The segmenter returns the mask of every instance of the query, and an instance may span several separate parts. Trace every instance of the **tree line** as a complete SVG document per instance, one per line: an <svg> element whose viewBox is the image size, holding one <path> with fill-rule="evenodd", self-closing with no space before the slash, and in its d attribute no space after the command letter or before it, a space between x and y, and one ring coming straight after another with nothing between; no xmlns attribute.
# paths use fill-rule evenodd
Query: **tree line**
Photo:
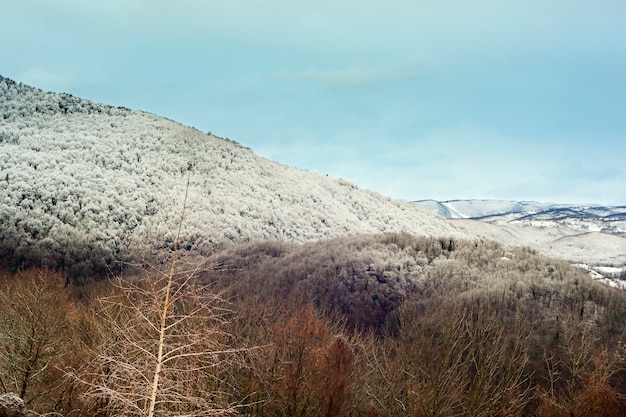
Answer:
<svg viewBox="0 0 626 417"><path fill-rule="evenodd" d="M137 276L67 287L64 275L49 268L2 272L0 298L0 390L22 397L27 408L42 414L75 416L152 415L346 416L618 416L625 412L623 339L626 299L623 293L599 285L566 264L523 250L509 251L494 243L421 238L405 234L382 234L339 239L302 245L264 242L231 248L202 265L172 258L161 268L152 267ZM373 308L375 294L385 311Z"/></svg>

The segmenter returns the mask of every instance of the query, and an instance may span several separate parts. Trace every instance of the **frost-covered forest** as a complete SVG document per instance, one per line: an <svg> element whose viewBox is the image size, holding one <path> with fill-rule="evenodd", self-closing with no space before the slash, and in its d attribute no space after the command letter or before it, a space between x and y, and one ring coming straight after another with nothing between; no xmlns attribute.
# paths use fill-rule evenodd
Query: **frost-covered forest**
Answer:
<svg viewBox="0 0 626 417"><path fill-rule="evenodd" d="M342 179L334 179L271 162L234 142L203 133L151 114L98 104L64 94L52 94L0 77L0 251L16 265L43 264L64 269L76 275L113 268L118 261L129 261L137 257L149 258L154 252L172 246L171 231L181 210L182 197L189 181L189 204L182 247L207 255L229 243L272 238L301 241L358 233L406 231L418 234L464 236L447 222L421 209L362 190Z"/></svg>
<svg viewBox="0 0 626 417"><path fill-rule="evenodd" d="M540 255L530 248L514 248L480 237L484 230L455 225L418 207L359 189L350 183L291 168L255 156L251 149L150 114L97 104L67 95L47 93L0 77L0 416L158 416L457 417L616 417L626 415L626 293L603 285L567 263Z"/></svg>

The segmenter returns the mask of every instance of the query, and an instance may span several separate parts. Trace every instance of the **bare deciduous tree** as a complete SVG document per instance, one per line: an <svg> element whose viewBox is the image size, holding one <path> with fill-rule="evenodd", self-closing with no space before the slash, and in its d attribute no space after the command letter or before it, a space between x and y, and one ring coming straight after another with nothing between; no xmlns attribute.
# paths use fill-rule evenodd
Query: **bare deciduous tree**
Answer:
<svg viewBox="0 0 626 417"><path fill-rule="evenodd" d="M519 415L529 398L528 391L529 384L524 372L528 357L522 336L518 341L508 339L510 329L505 329L492 312L481 308L473 309L452 304L441 306L439 312L422 310L414 306L402 307L400 315L400 334L398 340L388 342L386 346L378 351L370 351L366 359L372 384L365 387L372 401L372 407L390 416L400 415L432 417L453 415L480 416Z"/></svg>
<svg viewBox="0 0 626 417"><path fill-rule="evenodd" d="M551 351L546 351L544 356L547 373L547 387L539 393L540 405L538 412L538 417L581 417L585 416L612 417L622 416L626 409L626 398L609 385L609 381L616 372L624 368L624 347L620 344L617 349L598 348L594 335L594 325L586 321L568 323L563 328Z"/></svg>
<svg viewBox="0 0 626 417"><path fill-rule="evenodd" d="M64 362L78 351L79 344L76 339L78 332L79 313L70 300L70 293L63 287L64 277L48 270L32 270L18 273L15 277L2 279L0 293L0 390L5 393L13 393L20 397L29 408L45 410L58 410L64 407L69 400L66 396L71 390L71 382L63 377Z"/></svg>
<svg viewBox="0 0 626 417"><path fill-rule="evenodd" d="M231 415L235 407L229 403L226 386L219 376L219 369L227 364L233 350L226 348L226 334L221 330L228 313L221 298L206 287L194 285L195 271L178 271L178 248L184 216L184 208L176 235L169 271L156 271L153 275L132 283L120 279L115 282L116 294L100 299L97 307L98 339L95 348L95 360L78 376L89 388L86 396L92 406L109 415L147 416L204 416Z"/></svg>

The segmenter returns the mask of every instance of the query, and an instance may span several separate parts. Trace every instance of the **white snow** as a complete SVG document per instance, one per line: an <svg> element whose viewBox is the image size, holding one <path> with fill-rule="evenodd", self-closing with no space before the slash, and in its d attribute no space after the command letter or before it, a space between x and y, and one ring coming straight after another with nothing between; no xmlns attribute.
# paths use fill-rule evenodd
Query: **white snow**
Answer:
<svg viewBox="0 0 626 417"><path fill-rule="evenodd" d="M127 254L171 245L173 233L179 220L188 178L190 196L184 223L184 246L208 252L225 244L256 239L279 239L303 241L348 234L405 231L418 235L468 237L442 218L424 209L359 188L345 180L326 177L279 164L257 156L250 150L234 142L216 137L151 114L106 106L64 95L50 94L0 78L0 236L6 246L23 247L25 243L54 250L79 241L86 250L100 250L108 256L120 251Z"/></svg>
<svg viewBox="0 0 626 417"><path fill-rule="evenodd" d="M626 268L611 267L603 266L599 266L601 267L596 267L596 270L600 271L602 274L609 275L619 276Z"/></svg>
<svg viewBox="0 0 626 417"><path fill-rule="evenodd" d="M152 114L98 104L66 95L45 93L0 77L0 235L1 249L28 252L29 248L56 253L72 247L104 257L125 257L171 246L188 180L190 196L184 222L183 246L207 253L226 244L257 239L304 241L349 234L403 231L419 235L493 239L510 246L528 246L550 256L593 265L626 265L626 238L617 235L626 225L620 216L624 209L593 208L595 214L613 217L604 226L617 234L598 233L597 223L584 221L561 221L547 216L512 222L523 212L541 216L542 210L556 205L527 202L476 200L426 201L420 203L448 217L496 216L497 221L485 222L463 219L449 221L415 204L396 201L357 187L345 180L331 178L279 164L257 156L250 150L234 142L203 133Z"/></svg>
<svg viewBox="0 0 626 417"><path fill-rule="evenodd" d="M469 215L462 213L458 210L449 202L445 202L441 204L447 208L450 214L450 215L446 217L453 218L466 218L470 217Z"/></svg>

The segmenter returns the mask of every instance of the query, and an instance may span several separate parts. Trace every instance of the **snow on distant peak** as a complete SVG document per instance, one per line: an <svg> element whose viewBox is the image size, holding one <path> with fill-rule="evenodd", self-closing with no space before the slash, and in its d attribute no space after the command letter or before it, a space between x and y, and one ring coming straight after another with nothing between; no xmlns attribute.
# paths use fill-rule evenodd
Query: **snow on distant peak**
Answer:
<svg viewBox="0 0 626 417"><path fill-rule="evenodd" d="M489 200L450 200L442 202L431 200L423 200L413 203L452 220L457 226L472 234L499 241L511 246L529 246L547 255L575 262L585 262L593 265L595 273L601 274L599 266L615 266L626 265L626 206L606 207L595 205L585 205L542 203L525 201Z"/></svg>
<svg viewBox="0 0 626 417"><path fill-rule="evenodd" d="M446 207L448 211L449 215L444 217L451 218L469 218L469 216L468 215L461 212L456 208L454 206L451 202L443 202L442 205Z"/></svg>

